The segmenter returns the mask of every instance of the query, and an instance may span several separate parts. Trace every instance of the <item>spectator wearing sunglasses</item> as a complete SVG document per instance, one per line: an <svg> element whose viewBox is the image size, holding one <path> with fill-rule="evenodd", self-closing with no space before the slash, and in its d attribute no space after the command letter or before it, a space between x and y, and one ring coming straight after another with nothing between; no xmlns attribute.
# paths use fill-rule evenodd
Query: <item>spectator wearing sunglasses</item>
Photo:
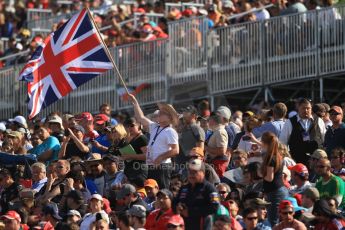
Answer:
<svg viewBox="0 0 345 230"><path fill-rule="evenodd" d="M301 230L305 230L307 229L303 223L295 219L294 218L294 214L295 214L293 205L292 205L291 201L287 200L284 200L280 202L279 207L279 213L281 222L273 227L273 230L280 230L289 228L290 229Z"/></svg>
<svg viewBox="0 0 345 230"><path fill-rule="evenodd" d="M327 159L322 159L317 162L316 168L316 172L320 177L316 184L316 188L317 188L320 194L320 198L333 197L335 197L340 207L342 207L344 204L345 185L343 180L339 177L331 173L331 164L329 160Z"/></svg>
<svg viewBox="0 0 345 230"><path fill-rule="evenodd" d="M343 118L343 110L338 106L333 106L329 112L330 116L330 120L333 122L332 126L327 129L325 136L324 147L329 157L334 149L338 147L345 148L345 141L344 143L345 137L345 124L342 122Z"/></svg>
<svg viewBox="0 0 345 230"><path fill-rule="evenodd" d="M252 208L248 208L243 211L243 221L245 226L244 227L245 230L256 230L260 228L257 228L258 220L258 214L256 209Z"/></svg>
<svg viewBox="0 0 345 230"><path fill-rule="evenodd" d="M220 179L215 170L213 166L207 163L204 163L205 167L205 179L212 184L215 185L220 183ZM197 159L204 161L204 151L202 148L198 147L194 147L189 153L189 156L188 156L190 160ZM187 180L188 172L188 167L181 167L182 169L180 172L181 175L183 180ZM188 164L188 163L189 162L185 163Z"/></svg>

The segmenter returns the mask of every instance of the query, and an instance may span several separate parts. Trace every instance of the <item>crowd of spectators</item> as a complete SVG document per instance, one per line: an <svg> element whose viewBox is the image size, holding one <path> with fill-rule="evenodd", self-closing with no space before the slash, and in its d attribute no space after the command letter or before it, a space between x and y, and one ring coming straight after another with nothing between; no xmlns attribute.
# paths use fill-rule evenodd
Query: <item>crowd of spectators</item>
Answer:
<svg viewBox="0 0 345 230"><path fill-rule="evenodd" d="M345 229L344 209L345 205L345 125L343 121L343 108L325 103L312 104L309 100L302 98L296 100L295 106L289 110L283 102L257 111L232 111L225 105L212 110L206 100L196 106L190 105L177 112L171 104L159 103L156 112L145 116L134 95L128 95L133 106L134 116L120 113L112 117L110 104L102 104L97 114L83 112L79 114L53 113L42 119L37 117L30 121L19 115L0 124L1 151L0 156L0 229L12 230L27 229L144 229L153 230L176 229L212 229L216 230L245 229Z"/></svg>
<svg viewBox="0 0 345 230"><path fill-rule="evenodd" d="M0 37L10 39L6 44L6 48L1 50L1 55L5 56L27 50L30 50L28 57L39 44L42 43L47 32L40 34L40 31L31 31L28 25L32 25L27 18L26 10L34 8L45 9L52 9L52 17L58 17L59 21L51 22L51 30L54 31L66 21L73 13L85 7L95 9L94 14L95 23L101 28L108 28L102 32L106 42L109 47L130 43L155 40L169 37L168 22L173 21L200 16L206 16L208 21L209 28L226 26L237 23L265 20L275 16L306 12L308 10L320 9L331 6L339 1L324 0L320 1L312 0L296 0L280 1L260 0L250 1L224 0L204 1L203 7L191 5L184 8L174 7L165 7L168 2L162 1L147 1L141 0L133 1L133 4L114 4L110 1L93 0L52 2L48 1L26 1L18 0L9 2L3 1L0 2ZM7 60L2 65L11 65L15 63L25 63L29 58L25 57L16 58ZM342 18L337 12L331 11L325 16L337 19ZM31 21L36 20L44 21L49 19L41 18L38 13L37 17L30 18ZM151 12L162 15L161 17L156 16L153 18L148 16ZM140 15L134 16L134 12ZM267 8L262 8L269 5L271 6ZM136 20L130 20L136 17ZM237 16L242 13L246 14Z"/></svg>

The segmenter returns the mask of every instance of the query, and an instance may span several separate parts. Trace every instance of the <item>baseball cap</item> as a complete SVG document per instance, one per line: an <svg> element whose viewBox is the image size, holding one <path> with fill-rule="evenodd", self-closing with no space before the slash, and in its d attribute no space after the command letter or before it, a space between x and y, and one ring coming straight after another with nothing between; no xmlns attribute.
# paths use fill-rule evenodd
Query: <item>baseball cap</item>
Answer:
<svg viewBox="0 0 345 230"><path fill-rule="evenodd" d="M23 128L28 128L28 126L26 120L23 116L16 116L15 118L11 119L9 119L9 122L19 124L19 125L25 127Z"/></svg>
<svg viewBox="0 0 345 230"><path fill-rule="evenodd" d="M231 1L224 1L223 3L223 7L226 8L233 8L234 6L233 2Z"/></svg>
<svg viewBox="0 0 345 230"><path fill-rule="evenodd" d="M109 160L116 163L119 163L119 158L113 155L109 154L105 155L104 155L102 159L105 160Z"/></svg>
<svg viewBox="0 0 345 230"><path fill-rule="evenodd" d="M320 195L318 189L314 187L310 187L306 189L305 189L302 194L302 195L312 199L314 200L318 200L320 197Z"/></svg>
<svg viewBox="0 0 345 230"><path fill-rule="evenodd" d="M77 216L81 218L81 215L79 211L75 210L69 210L67 214L67 216Z"/></svg>
<svg viewBox="0 0 345 230"><path fill-rule="evenodd" d="M203 157L202 158L204 157L204 152L202 148L198 147L193 147L195 148L192 148L189 154L190 157L193 156Z"/></svg>
<svg viewBox="0 0 345 230"><path fill-rule="evenodd" d="M153 188L157 187L158 188L159 187L157 181L153 179L147 179L144 184L144 187L148 187Z"/></svg>
<svg viewBox="0 0 345 230"><path fill-rule="evenodd" d="M82 132L84 134L85 134L85 130L82 126L78 125L75 125L72 129L72 130L76 130Z"/></svg>
<svg viewBox="0 0 345 230"><path fill-rule="evenodd" d="M291 171L293 171L297 173L301 176L304 176L309 174L308 171L307 167L304 164L300 163L295 164L297 165L292 166L288 166L288 169Z"/></svg>
<svg viewBox="0 0 345 230"><path fill-rule="evenodd" d="M77 120L81 120L86 119L88 121L93 121L93 117L91 113L87 112L85 112L81 113L78 117L77 115Z"/></svg>
<svg viewBox="0 0 345 230"><path fill-rule="evenodd" d="M336 114L334 115L342 114L343 113L341 108L338 106L332 106L332 107L329 111L330 114Z"/></svg>
<svg viewBox="0 0 345 230"><path fill-rule="evenodd" d="M134 186L130 184L124 184L120 190L117 194L116 199L119 200L120 200L129 195L129 194L136 193L136 190Z"/></svg>
<svg viewBox="0 0 345 230"><path fill-rule="evenodd" d="M313 153L313 154L308 153L306 154L312 158L318 159L319 160L325 158L327 158L328 157L326 152L324 150L320 149L316 149Z"/></svg>
<svg viewBox="0 0 345 230"><path fill-rule="evenodd" d="M61 117L60 117L56 115L54 116L52 116L48 118L48 123L56 123L60 124L61 127L62 125L62 121Z"/></svg>
<svg viewBox="0 0 345 230"><path fill-rule="evenodd" d="M187 106L186 108L182 109L182 112L187 112L193 114L197 115L196 114L198 113L196 108L192 105Z"/></svg>
<svg viewBox="0 0 345 230"><path fill-rule="evenodd" d="M176 226L183 225L184 227L184 221L182 217L180 215L176 214L177 215L172 215L167 222L167 224L171 224Z"/></svg>
<svg viewBox="0 0 345 230"><path fill-rule="evenodd" d="M254 112L250 111L247 111L243 113L243 116L247 116L251 117L255 115Z"/></svg>
<svg viewBox="0 0 345 230"><path fill-rule="evenodd" d="M0 131L5 132L6 131L6 127L4 123L2 122L0 122Z"/></svg>
<svg viewBox="0 0 345 230"><path fill-rule="evenodd" d="M171 191L167 189L162 189L158 191L157 195L158 197L161 193L162 194L169 197L170 200L173 200L173 195Z"/></svg>
<svg viewBox="0 0 345 230"><path fill-rule="evenodd" d="M93 199L95 199L99 201L103 201L103 197L99 194L93 194L90 199L90 201Z"/></svg>
<svg viewBox="0 0 345 230"><path fill-rule="evenodd" d="M108 116L104 114L100 114L96 115L94 119L96 124L102 125L110 120Z"/></svg>
<svg viewBox="0 0 345 230"><path fill-rule="evenodd" d="M8 211L5 215L1 216L2 221L3 220L7 219L10 220L14 220L14 219L18 221L19 222L21 222L21 218L19 214L15 211L11 210L12 211Z"/></svg>
<svg viewBox="0 0 345 230"><path fill-rule="evenodd" d="M140 205L134 205L129 209L129 213L131 216L135 216L141 218L147 217L146 216L146 208L144 206Z"/></svg>
<svg viewBox="0 0 345 230"><path fill-rule="evenodd" d="M308 210L307 209L298 205L296 198L290 197L289 197L284 200L289 201L290 201L293 207L295 212L303 210L304 211Z"/></svg>
<svg viewBox="0 0 345 230"><path fill-rule="evenodd" d="M219 108L218 106L217 113L219 113L224 119L225 117L228 121L231 117L231 111L228 107L224 106L220 106Z"/></svg>
<svg viewBox="0 0 345 230"><path fill-rule="evenodd" d="M291 201L287 200L282 200L279 205L279 210L286 209L284 208L292 207L293 209L293 205L292 205Z"/></svg>
<svg viewBox="0 0 345 230"><path fill-rule="evenodd" d="M69 119L74 118L74 115L70 114L65 114L62 116L63 120L68 121Z"/></svg>
<svg viewBox="0 0 345 230"><path fill-rule="evenodd" d="M59 215L58 207L57 204L53 203L51 203L47 204L47 205L43 207L42 212L47 215L48 214L49 214L54 217L54 218L58 220L62 220L62 219Z"/></svg>
<svg viewBox="0 0 345 230"><path fill-rule="evenodd" d="M188 169L190 170L201 171L205 172L205 166L203 161L199 159L194 159L188 162Z"/></svg>

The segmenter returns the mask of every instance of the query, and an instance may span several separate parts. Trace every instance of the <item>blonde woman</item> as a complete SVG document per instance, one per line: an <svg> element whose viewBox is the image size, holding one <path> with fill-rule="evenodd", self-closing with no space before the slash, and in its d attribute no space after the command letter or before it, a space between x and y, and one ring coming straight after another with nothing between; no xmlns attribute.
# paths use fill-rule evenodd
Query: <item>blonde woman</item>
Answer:
<svg viewBox="0 0 345 230"><path fill-rule="evenodd" d="M111 143L112 143L110 147L108 149L106 153L109 154L117 156L120 156L121 154L118 150L124 147L128 144L126 140L128 136L126 130L122 124L119 124L112 127L111 131L111 135L109 135Z"/></svg>

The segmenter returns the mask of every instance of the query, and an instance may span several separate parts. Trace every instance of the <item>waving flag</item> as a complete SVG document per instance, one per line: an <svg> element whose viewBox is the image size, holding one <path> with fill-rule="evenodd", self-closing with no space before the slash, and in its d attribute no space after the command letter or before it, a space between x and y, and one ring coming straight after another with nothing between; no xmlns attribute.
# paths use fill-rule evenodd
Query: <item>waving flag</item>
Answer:
<svg viewBox="0 0 345 230"><path fill-rule="evenodd" d="M29 101L28 106L30 114L29 117L31 119L43 109L69 93L76 88L102 73L113 68L112 64L107 55L101 39L88 14L88 10L84 9L69 20L57 30L49 35L41 45L36 49L28 63L24 67L19 76L19 80L23 80L28 82L28 91Z"/></svg>

